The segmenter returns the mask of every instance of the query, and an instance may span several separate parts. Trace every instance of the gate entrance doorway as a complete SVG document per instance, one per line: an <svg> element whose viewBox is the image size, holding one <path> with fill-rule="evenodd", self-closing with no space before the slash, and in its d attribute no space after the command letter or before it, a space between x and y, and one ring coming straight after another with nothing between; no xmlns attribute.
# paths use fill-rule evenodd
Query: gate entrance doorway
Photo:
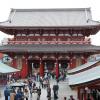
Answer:
<svg viewBox="0 0 100 100"><path fill-rule="evenodd" d="M34 75L35 73L39 73L40 61L38 60L29 60L28 63L28 74L30 75Z"/></svg>
<svg viewBox="0 0 100 100"><path fill-rule="evenodd" d="M48 72L52 73L53 71L55 74L56 70L60 70L58 71L60 72L65 72L68 67L69 60L58 60L58 69L56 67L56 60L42 60L42 62L40 60L36 60L33 59L29 60L28 61L28 75L33 75L39 73L41 73L41 67L40 69L42 63L42 69L42 70L44 74Z"/></svg>
<svg viewBox="0 0 100 100"><path fill-rule="evenodd" d="M69 66L68 67L68 63L71 61L67 60L60 60L58 61L59 65L59 71L66 71Z"/></svg>
<svg viewBox="0 0 100 100"><path fill-rule="evenodd" d="M55 67L55 61L53 60L45 60L43 61L44 69L45 74L46 72L50 72L54 71Z"/></svg>

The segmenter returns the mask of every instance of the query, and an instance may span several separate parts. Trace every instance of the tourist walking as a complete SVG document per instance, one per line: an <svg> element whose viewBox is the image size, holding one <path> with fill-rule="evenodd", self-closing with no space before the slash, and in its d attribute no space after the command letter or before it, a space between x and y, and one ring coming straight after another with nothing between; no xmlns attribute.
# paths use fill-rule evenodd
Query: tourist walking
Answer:
<svg viewBox="0 0 100 100"><path fill-rule="evenodd" d="M41 88L45 87L43 85L43 79L44 78L40 77L40 85L43 87Z"/></svg>
<svg viewBox="0 0 100 100"><path fill-rule="evenodd" d="M57 99L58 97L58 92L59 88L58 84L56 85L54 85L53 88L54 95L54 99Z"/></svg>
<svg viewBox="0 0 100 100"><path fill-rule="evenodd" d="M75 100L73 96L71 95L69 100Z"/></svg>
<svg viewBox="0 0 100 100"><path fill-rule="evenodd" d="M10 95L10 91L7 86L4 91L5 100L8 100L8 98Z"/></svg>
<svg viewBox="0 0 100 100"><path fill-rule="evenodd" d="M37 100L40 100L41 93L41 89L39 85L39 88L37 90Z"/></svg>
<svg viewBox="0 0 100 100"><path fill-rule="evenodd" d="M47 90L47 96L48 100L52 99L51 98L51 90L50 85L48 85Z"/></svg>
<svg viewBox="0 0 100 100"><path fill-rule="evenodd" d="M29 94L28 90L26 88L24 92L24 98L25 96L26 100L28 100Z"/></svg>
<svg viewBox="0 0 100 100"><path fill-rule="evenodd" d="M67 97L64 97L64 100L67 100Z"/></svg>
<svg viewBox="0 0 100 100"><path fill-rule="evenodd" d="M34 81L33 84L33 90L36 86L36 83Z"/></svg>
<svg viewBox="0 0 100 100"><path fill-rule="evenodd" d="M22 100L22 94L20 90L21 89L18 89L15 97L15 100Z"/></svg>

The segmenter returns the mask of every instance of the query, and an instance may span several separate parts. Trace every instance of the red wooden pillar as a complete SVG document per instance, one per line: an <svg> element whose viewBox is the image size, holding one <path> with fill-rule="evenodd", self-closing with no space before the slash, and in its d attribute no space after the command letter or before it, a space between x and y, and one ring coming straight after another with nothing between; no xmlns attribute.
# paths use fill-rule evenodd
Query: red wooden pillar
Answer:
<svg viewBox="0 0 100 100"><path fill-rule="evenodd" d="M75 68L76 66L76 59L75 55L72 59L72 68Z"/></svg>
<svg viewBox="0 0 100 100"><path fill-rule="evenodd" d="M88 55L84 54L83 59L84 63L87 63Z"/></svg>
<svg viewBox="0 0 100 100"><path fill-rule="evenodd" d="M76 57L71 57L70 62L70 69L72 69L76 67Z"/></svg>
<svg viewBox="0 0 100 100"><path fill-rule="evenodd" d="M85 57L84 58L85 63L87 63L87 59L89 58Z"/></svg>
<svg viewBox="0 0 100 100"><path fill-rule="evenodd" d="M70 60L70 64L68 65L70 65L70 69L72 69L72 57Z"/></svg>
<svg viewBox="0 0 100 100"><path fill-rule="evenodd" d="M84 95L84 100L87 100L87 96L85 92Z"/></svg>
<svg viewBox="0 0 100 100"><path fill-rule="evenodd" d="M82 63L83 64L85 64L87 62L85 57L81 57Z"/></svg>
<svg viewBox="0 0 100 100"><path fill-rule="evenodd" d="M42 60L40 58L40 76L42 76L43 78L44 74L44 68Z"/></svg>
<svg viewBox="0 0 100 100"><path fill-rule="evenodd" d="M27 76L28 72L28 71L27 58L26 57L22 57L22 65L21 74L21 78L25 78Z"/></svg>
<svg viewBox="0 0 100 100"><path fill-rule="evenodd" d="M55 67L56 71L55 69L56 75L56 79L58 79L59 75L59 68L58 59L56 59Z"/></svg>

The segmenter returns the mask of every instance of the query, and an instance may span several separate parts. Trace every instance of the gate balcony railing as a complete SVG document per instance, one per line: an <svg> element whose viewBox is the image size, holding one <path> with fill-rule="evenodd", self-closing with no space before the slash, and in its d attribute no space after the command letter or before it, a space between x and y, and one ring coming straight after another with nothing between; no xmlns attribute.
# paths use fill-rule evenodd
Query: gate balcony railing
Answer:
<svg viewBox="0 0 100 100"><path fill-rule="evenodd" d="M4 43L6 42L2 42L2 45L11 44L90 44L92 42L88 41L7 41L9 42Z"/></svg>

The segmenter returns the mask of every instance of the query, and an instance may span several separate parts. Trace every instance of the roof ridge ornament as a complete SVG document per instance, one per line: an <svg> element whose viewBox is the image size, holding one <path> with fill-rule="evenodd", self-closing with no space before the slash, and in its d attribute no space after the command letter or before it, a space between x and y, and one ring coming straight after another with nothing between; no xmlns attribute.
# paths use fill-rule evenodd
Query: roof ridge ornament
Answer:
<svg viewBox="0 0 100 100"><path fill-rule="evenodd" d="M9 19L8 19L9 23L11 23L14 16L16 12L16 9L12 9L13 11L11 12L12 13L11 16L9 17ZM13 12L13 13L12 12Z"/></svg>
<svg viewBox="0 0 100 100"><path fill-rule="evenodd" d="M91 19L86 20L89 22L90 21L100 23L100 21L96 21Z"/></svg>

